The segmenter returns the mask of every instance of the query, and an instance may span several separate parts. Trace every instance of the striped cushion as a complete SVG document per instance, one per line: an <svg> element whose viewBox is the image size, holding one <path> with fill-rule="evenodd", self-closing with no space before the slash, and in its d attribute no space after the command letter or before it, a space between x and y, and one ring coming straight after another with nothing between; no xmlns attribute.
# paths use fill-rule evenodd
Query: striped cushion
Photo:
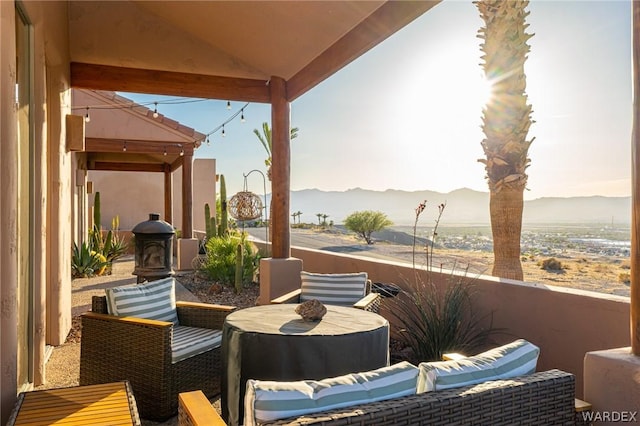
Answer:
<svg viewBox="0 0 640 426"><path fill-rule="evenodd" d="M182 326L173 326L173 332L171 348L172 350L172 364L180 361L205 352L220 346L222 341L222 331L210 329Z"/></svg>
<svg viewBox="0 0 640 426"><path fill-rule="evenodd" d="M454 361L426 362L419 364L420 374L418 382L418 393L445 389L480 383L492 380L505 379L535 372L539 352L539 348L523 339L519 339L511 343L482 353L474 356Z"/></svg>
<svg viewBox="0 0 640 426"><path fill-rule="evenodd" d="M301 289L300 302L316 299L326 304L335 305L350 306L356 303L366 295L366 289L368 276L366 272L357 273L327 274L312 273L301 271Z"/></svg>
<svg viewBox="0 0 640 426"><path fill-rule="evenodd" d="M315 381L310 380L289 382L264 381L248 379L245 397L245 413L244 426L252 426L269 421L371 402L391 399L416 393L418 370L416 366L405 361L394 365L366 372L352 374Z"/></svg>
<svg viewBox="0 0 640 426"><path fill-rule="evenodd" d="M176 326L178 323L175 295L175 283L173 277L153 281L143 284L139 284L116 287L106 289L108 312L113 315L120 316L127 316L171 322Z"/></svg>

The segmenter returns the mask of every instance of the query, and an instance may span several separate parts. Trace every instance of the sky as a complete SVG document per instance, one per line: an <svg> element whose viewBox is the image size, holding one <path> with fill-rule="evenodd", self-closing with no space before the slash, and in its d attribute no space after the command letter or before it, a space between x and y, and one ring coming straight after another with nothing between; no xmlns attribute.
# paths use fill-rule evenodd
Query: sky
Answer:
<svg viewBox="0 0 640 426"><path fill-rule="evenodd" d="M484 24L471 1L446 0L290 104L292 127L299 128L298 137L291 142L291 190L314 189L342 191L354 188L377 190L395 189L411 191L430 190L446 193L464 187L488 193L484 165L476 160L483 158L481 121L482 109L489 92L483 77L477 31ZM545 197L592 196L631 196L632 63L630 1L566 1L532 0L528 8L531 51L526 62L527 94L534 113L528 139L535 138L528 151L531 162L525 201ZM218 172L225 175L228 195L244 189L244 175L248 174L246 188L262 195L263 179L254 169L266 173L266 153L253 131L270 120L270 105L251 103L244 108L245 123L238 116L224 125L225 136L218 130L196 151L195 158L216 158ZM157 101L159 112L206 135L231 119L246 103L232 102L229 110L226 100L175 102L178 98L120 93L145 106Z"/></svg>

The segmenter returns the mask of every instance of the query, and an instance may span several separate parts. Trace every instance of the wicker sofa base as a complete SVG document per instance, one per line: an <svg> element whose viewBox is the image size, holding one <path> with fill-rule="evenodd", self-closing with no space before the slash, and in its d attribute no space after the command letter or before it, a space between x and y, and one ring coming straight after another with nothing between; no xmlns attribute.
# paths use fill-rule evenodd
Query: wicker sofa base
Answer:
<svg viewBox="0 0 640 426"><path fill-rule="evenodd" d="M490 425L494 426L507 425L575 425L575 377L571 374L556 369L506 380L491 381L476 385L427 393L379 402L361 405L274 422L269 425L426 425Z"/></svg>

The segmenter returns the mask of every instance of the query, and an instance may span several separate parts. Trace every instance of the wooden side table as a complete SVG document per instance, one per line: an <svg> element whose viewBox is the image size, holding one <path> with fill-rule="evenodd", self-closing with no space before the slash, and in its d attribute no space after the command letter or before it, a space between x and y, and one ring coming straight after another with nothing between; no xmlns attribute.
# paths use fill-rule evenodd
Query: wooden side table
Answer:
<svg viewBox="0 0 640 426"><path fill-rule="evenodd" d="M131 388L127 381L113 383L34 391L20 393L15 407L7 424L9 426L71 425L78 426L84 425L89 426L140 426L141 424Z"/></svg>

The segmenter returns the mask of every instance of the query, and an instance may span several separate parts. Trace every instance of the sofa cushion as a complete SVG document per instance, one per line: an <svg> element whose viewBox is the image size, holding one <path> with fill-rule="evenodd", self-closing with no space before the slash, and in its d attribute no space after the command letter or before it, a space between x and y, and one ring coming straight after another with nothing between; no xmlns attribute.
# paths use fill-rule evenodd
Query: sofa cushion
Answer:
<svg viewBox="0 0 640 426"><path fill-rule="evenodd" d="M535 372L539 352L539 348L526 340L520 339L513 342L470 357L451 361L425 362L419 364L420 371L417 391L419 393L452 388L480 383L492 380L505 379Z"/></svg>
<svg viewBox="0 0 640 426"><path fill-rule="evenodd" d="M416 366L404 361L391 366L369 371L320 380L310 380L287 382L248 380L245 396L245 413L244 426L252 426L264 422L365 403L386 400L416 393L418 370Z"/></svg>
<svg viewBox="0 0 640 426"><path fill-rule="evenodd" d="M175 295L175 283L173 277L162 279L142 284L138 284L109 288L105 290L107 298L107 302L108 312L113 315L120 316L127 316L171 322L175 325L178 324Z"/></svg>
<svg viewBox="0 0 640 426"><path fill-rule="evenodd" d="M176 325L173 329L173 333L171 345L172 353L172 364L205 352L221 346L222 339L222 331L218 330L202 328L182 326Z"/></svg>
<svg viewBox="0 0 640 426"><path fill-rule="evenodd" d="M356 303L366 295L366 289L368 276L366 272L356 273L324 274L301 271L301 287L300 302L316 299L326 304L335 305L350 306Z"/></svg>

